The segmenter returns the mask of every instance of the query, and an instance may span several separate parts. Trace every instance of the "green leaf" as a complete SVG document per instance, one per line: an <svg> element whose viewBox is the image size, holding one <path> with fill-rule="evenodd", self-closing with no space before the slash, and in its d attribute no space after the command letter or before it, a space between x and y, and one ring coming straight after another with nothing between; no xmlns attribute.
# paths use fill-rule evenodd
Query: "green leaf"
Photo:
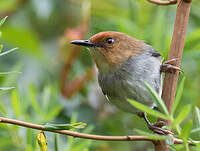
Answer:
<svg viewBox="0 0 200 151"><path fill-rule="evenodd" d="M168 116L158 111L151 109L148 107L136 101L128 99L127 101L136 108L153 116L164 119L169 120L171 120L170 116Z"/></svg>
<svg viewBox="0 0 200 151"><path fill-rule="evenodd" d="M0 102L0 114L4 116L8 115L7 114L7 112L6 108L2 102Z"/></svg>
<svg viewBox="0 0 200 151"><path fill-rule="evenodd" d="M51 98L50 99L52 92L51 91L51 87L49 86L45 86L45 87L42 94L42 108L46 111L48 111L49 106Z"/></svg>
<svg viewBox="0 0 200 151"><path fill-rule="evenodd" d="M192 121L191 120L189 121L184 125L182 130L181 133L180 138L182 138L182 140L183 140L186 151L189 151L189 146L187 142L189 138L191 129L192 127Z"/></svg>
<svg viewBox="0 0 200 151"><path fill-rule="evenodd" d="M69 145L65 151L89 151L88 147L90 146L91 142L91 140L87 139L74 139L73 137L69 136L68 139L70 144ZM93 126L89 125L91 126L89 126L83 130L83 133L91 133L91 132L93 128Z"/></svg>
<svg viewBox="0 0 200 151"><path fill-rule="evenodd" d="M19 48L14 48L12 49L11 49L2 53L0 53L0 56L2 56L12 52L18 49Z"/></svg>
<svg viewBox="0 0 200 151"><path fill-rule="evenodd" d="M175 146L170 146L169 144L169 147L170 151L178 151L173 147Z"/></svg>
<svg viewBox="0 0 200 151"><path fill-rule="evenodd" d="M54 134L54 151L58 151L58 143L57 136L58 135Z"/></svg>
<svg viewBox="0 0 200 151"><path fill-rule="evenodd" d="M33 108L36 113L41 114L41 109L39 104L38 103L36 96L36 92L35 88L31 85L29 87L29 91L30 95L29 93L29 98Z"/></svg>
<svg viewBox="0 0 200 151"><path fill-rule="evenodd" d="M200 111L198 107L195 107L195 116L196 126L199 127L200 127Z"/></svg>
<svg viewBox="0 0 200 151"><path fill-rule="evenodd" d="M161 112L162 110L165 114L166 115L167 115L168 117L169 113L166 106L165 105L163 101L156 91L147 83L146 82L144 83L147 89L150 93L153 99L158 106L160 110L161 108Z"/></svg>
<svg viewBox="0 0 200 151"><path fill-rule="evenodd" d="M4 16L4 18L0 20L0 28L2 26L8 17L7 15L5 18Z"/></svg>
<svg viewBox="0 0 200 151"><path fill-rule="evenodd" d="M198 107L195 107L194 121L194 125L195 129L191 130L191 133L196 133L200 131L200 112Z"/></svg>
<svg viewBox="0 0 200 151"><path fill-rule="evenodd" d="M10 90L16 88L14 87L0 87L0 90Z"/></svg>
<svg viewBox="0 0 200 151"><path fill-rule="evenodd" d="M46 112L49 112L46 114L45 115L43 118L43 121L49 121L53 119L61 112L62 108L62 106L60 105L58 105L52 109Z"/></svg>
<svg viewBox="0 0 200 151"><path fill-rule="evenodd" d="M77 113L73 113L71 119L70 118L70 123L74 123L77 122L78 117Z"/></svg>
<svg viewBox="0 0 200 151"><path fill-rule="evenodd" d="M174 127L175 126L176 126L180 124L187 116L190 112L191 110L191 105L186 105L186 107L185 105L179 113L178 116L174 119L172 123Z"/></svg>
<svg viewBox="0 0 200 151"><path fill-rule="evenodd" d="M21 72L16 71L13 71L9 72L0 72L0 75L4 75L13 74L21 74Z"/></svg>
<svg viewBox="0 0 200 151"><path fill-rule="evenodd" d="M0 48L0 54L3 49L3 45L1 43Z"/></svg>
<svg viewBox="0 0 200 151"><path fill-rule="evenodd" d="M196 128L191 130L191 134L194 133L196 133L200 131L200 127L198 128Z"/></svg>
<svg viewBox="0 0 200 151"><path fill-rule="evenodd" d="M22 109L21 108L19 96L16 90L13 90L11 94L11 104L17 118L18 117L22 114L21 113Z"/></svg>
<svg viewBox="0 0 200 151"><path fill-rule="evenodd" d="M81 122L77 122L79 123L67 124L52 124L48 123L44 125L44 130L66 130L75 129L79 129L83 128L88 124Z"/></svg>
<svg viewBox="0 0 200 151"><path fill-rule="evenodd" d="M31 54L31 57L33 54L36 58L37 56L38 61L43 61L47 63L48 60L46 60L44 51L43 51L41 46L41 42L37 33L34 31L28 28L23 28L25 27L18 28L14 26L8 26L10 25L6 26L2 29L3 34L4 33L7 33L2 37L2 41L7 41L13 45L19 47L21 51L25 51Z"/></svg>
<svg viewBox="0 0 200 151"><path fill-rule="evenodd" d="M150 133L136 129L134 130L139 134L143 136L146 136L151 139L158 140L163 140L168 139L171 137L162 135L154 134Z"/></svg>
<svg viewBox="0 0 200 151"><path fill-rule="evenodd" d="M200 150L200 144L196 144L196 151Z"/></svg>
<svg viewBox="0 0 200 151"><path fill-rule="evenodd" d="M185 124L184 125L182 129L180 137L182 138L184 142L187 142L188 138L189 138L191 129L192 127L192 121L191 120L189 121Z"/></svg>
<svg viewBox="0 0 200 151"><path fill-rule="evenodd" d="M172 110L171 115L174 115L176 109L181 99L183 91L185 79L185 77L183 77L178 88L174 103L172 107Z"/></svg>

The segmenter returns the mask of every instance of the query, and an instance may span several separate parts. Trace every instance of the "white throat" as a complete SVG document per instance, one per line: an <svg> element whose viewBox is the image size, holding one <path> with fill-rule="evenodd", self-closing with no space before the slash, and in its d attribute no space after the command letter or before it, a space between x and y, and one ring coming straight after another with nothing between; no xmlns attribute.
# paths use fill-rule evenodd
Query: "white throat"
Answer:
<svg viewBox="0 0 200 151"><path fill-rule="evenodd" d="M99 52L99 51L94 48L96 47L92 47L90 48L89 48L91 55L95 62L97 67L100 72L107 73L113 70L114 67L111 67L107 62L104 56L100 53Z"/></svg>

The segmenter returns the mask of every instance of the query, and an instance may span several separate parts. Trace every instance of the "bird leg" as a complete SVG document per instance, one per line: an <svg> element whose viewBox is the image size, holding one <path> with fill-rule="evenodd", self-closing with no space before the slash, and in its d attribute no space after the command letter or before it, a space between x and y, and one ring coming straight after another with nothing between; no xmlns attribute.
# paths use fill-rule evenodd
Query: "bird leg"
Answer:
<svg viewBox="0 0 200 151"><path fill-rule="evenodd" d="M179 59L170 59L172 60L168 60L161 65L160 71L162 72L166 72L173 73L174 71L178 71L182 73L183 73L183 70L180 68L174 65L178 60Z"/></svg>
<svg viewBox="0 0 200 151"><path fill-rule="evenodd" d="M144 119L147 124L148 128L152 131L157 134L164 135L173 134L171 131L160 128L165 125L165 122L161 121L159 121L154 123L150 123L150 122L147 117L146 113L142 112L141 112L137 114L138 116Z"/></svg>

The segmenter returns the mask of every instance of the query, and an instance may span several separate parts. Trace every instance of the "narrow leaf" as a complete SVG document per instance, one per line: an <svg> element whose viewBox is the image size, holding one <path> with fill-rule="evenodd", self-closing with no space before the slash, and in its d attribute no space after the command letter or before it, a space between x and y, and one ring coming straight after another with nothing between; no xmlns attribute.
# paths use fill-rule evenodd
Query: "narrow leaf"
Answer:
<svg viewBox="0 0 200 151"><path fill-rule="evenodd" d="M14 90L13 92L12 90L11 97L11 103L12 107L14 110L16 117L19 117L21 114L22 108L21 110L20 100L16 90Z"/></svg>
<svg viewBox="0 0 200 151"><path fill-rule="evenodd" d="M187 116L190 112L191 110L191 105L187 105L185 106L184 106L176 118L174 119L173 124L175 126L180 124Z"/></svg>
<svg viewBox="0 0 200 151"><path fill-rule="evenodd" d="M35 111L35 112L40 114L41 113L41 109L36 97L36 91L32 85L30 85L29 88L29 94L30 92L29 98L33 108Z"/></svg>
<svg viewBox="0 0 200 151"><path fill-rule="evenodd" d="M52 124L48 123L44 125L44 130L66 130L75 129L79 129L83 128L88 124L81 122L77 122L79 123L67 124Z"/></svg>
<svg viewBox="0 0 200 151"><path fill-rule="evenodd" d="M193 129L192 128L191 133L196 133L200 131L200 127L197 128Z"/></svg>
<svg viewBox="0 0 200 151"><path fill-rule="evenodd" d="M0 26L2 26L6 20L8 16L4 17L4 18L0 20Z"/></svg>
<svg viewBox="0 0 200 151"><path fill-rule="evenodd" d="M164 140L170 138L169 136L159 135L150 133L136 129L134 130L139 134L143 136L146 136L151 139L158 140Z"/></svg>
<svg viewBox="0 0 200 151"><path fill-rule="evenodd" d="M14 48L12 49L11 49L2 53L0 53L0 56L2 56L12 52L18 49L19 48Z"/></svg>
<svg viewBox="0 0 200 151"><path fill-rule="evenodd" d="M184 142L188 142L187 141L190 135L190 133L192 126L192 121L191 120L185 124L184 125L182 129L180 137L182 138Z"/></svg>
<svg viewBox="0 0 200 151"><path fill-rule="evenodd" d="M17 71L12 71L8 72L0 72L0 75L4 75L13 74L21 74L21 72Z"/></svg>
<svg viewBox="0 0 200 151"><path fill-rule="evenodd" d="M54 151L58 151L58 143L57 136L58 135L54 134Z"/></svg>
<svg viewBox="0 0 200 151"><path fill-rule="evenodd" d="M1 43L0 48L0 54L3 49L3 45Z"/></svg>
<svg viewBox="0 0 200 151"><path fill-rule="evenodd" d="M189 148L189 146L187 142L189 138L191 129L192 127L192 121L191 120L189 121L184 125L182 130L181 133L180 137L183 139L184 145L185 146L185 150L187 151L191 150Z"/></svg>
<svg viewBox="0 0 200 151"><path fill-rule="evenodd" d="M0 90L10 90L16 88L14 87L0 87Z"/></svg>
<svg viewBox="0 0 200 151"><path fill-rule="evenodd" d="M47 151L47 141L45 135L43 131L42 131L38 133L37 136L37 141L40 148L40 151Z"/></svg>
<svg viewBox="0 0 200 151"><path fill-rule="evenodd" d="M200 127L200 112L198 107L195 107L195 117L194 115L195 119L195 127Z"/></svg>
<svg viewBox="0 0 200 151"><path fill-rule="evenodd" d="M145 81L145 85L147 89L151 95L153 99L158 106L161 110L162 111L167 115L169 115L169 113L166 106L165 105L163 101L156 91L147 83Z"/></svg>
<svg viewBox="0 0 200 151"><path fill-rule="evenodd" d="M3 116L1 115L6 116L7 115L7 111L5 105L4 107L4 103L3 105L1 101L0 103L0 115Z"/></svg>
<svg viewBox="0 0 200 151"><path fill-rule="evenodd" d="M191 130L191 133L196 133L197 135L197 131L199 134L200 130L200 112L198 107L195 107L194 121L194 125L195 129Z"/></svg>
<svg viewBox="0 0 200 151"><path fill-rule="evenodd" d="M45 116L44 114L43 121L49 121L53 119L61 112L62 108L62 107L63 106L59 105L57 106L50 110L50 109L46 112L48 112Z"/></svg>
<svg viewBox="0 0 200 151"><path fill-rule="evenodd" d="M177 90L177 92L174 103L172 107L172 111L171 114L174 115L176 109L181 99L183 91L185 79L185 77L183 77Z"/></svg>
<svg viewBox="0 0 200 151"><path fill-rule="evenodd" d="M168 116L158 111L151 109L148 107L136 101L128 99L127 101L131 104L136 108L153 116L164 119L169 120L170 120L172 119Z"/></svg>

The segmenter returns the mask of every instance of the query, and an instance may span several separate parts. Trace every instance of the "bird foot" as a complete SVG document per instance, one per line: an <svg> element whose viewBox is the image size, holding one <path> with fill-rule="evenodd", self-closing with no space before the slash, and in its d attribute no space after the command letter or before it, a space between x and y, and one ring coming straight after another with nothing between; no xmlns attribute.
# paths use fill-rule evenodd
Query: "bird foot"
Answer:
<svg viewBox="0 0 200 151"><path fill-rule="evenodd" d="M178 71L182 73L183 73L183 70L180 68L174 65L178 60L178 58L174 58L176 59L172 59L168 60L161 65L161 70L159 71L163 72L167 72L172 73L176 71Z"/></svg>
<svg viewBox="0 0 200 151"><path fill-rule="evenodd" d="M166 125L166 122L162 121L158 121L154 123L151 125L161 128Z"/></svg>
<svg viewBox="0 0 200 151"><path fill-rule="evenodd" d="M168 134L172 135L174 134L170 131L159 127L154 125L155 124L148 124L148 128L154 132L154 133L162 135L170 135Z"/></svg>
<svg viewBox="0 0 200 151"><path fill-rule="evenodd" d="M150 123L146 115L146 113L142 112L137 113L138 116L144 119L147 124L148 128L152 131L157 134L164 135L170 135L168 134L172 135L174 134L170 131L162 128L165 124L165 122L163 121L159 121L154 123Z"/></svg>

